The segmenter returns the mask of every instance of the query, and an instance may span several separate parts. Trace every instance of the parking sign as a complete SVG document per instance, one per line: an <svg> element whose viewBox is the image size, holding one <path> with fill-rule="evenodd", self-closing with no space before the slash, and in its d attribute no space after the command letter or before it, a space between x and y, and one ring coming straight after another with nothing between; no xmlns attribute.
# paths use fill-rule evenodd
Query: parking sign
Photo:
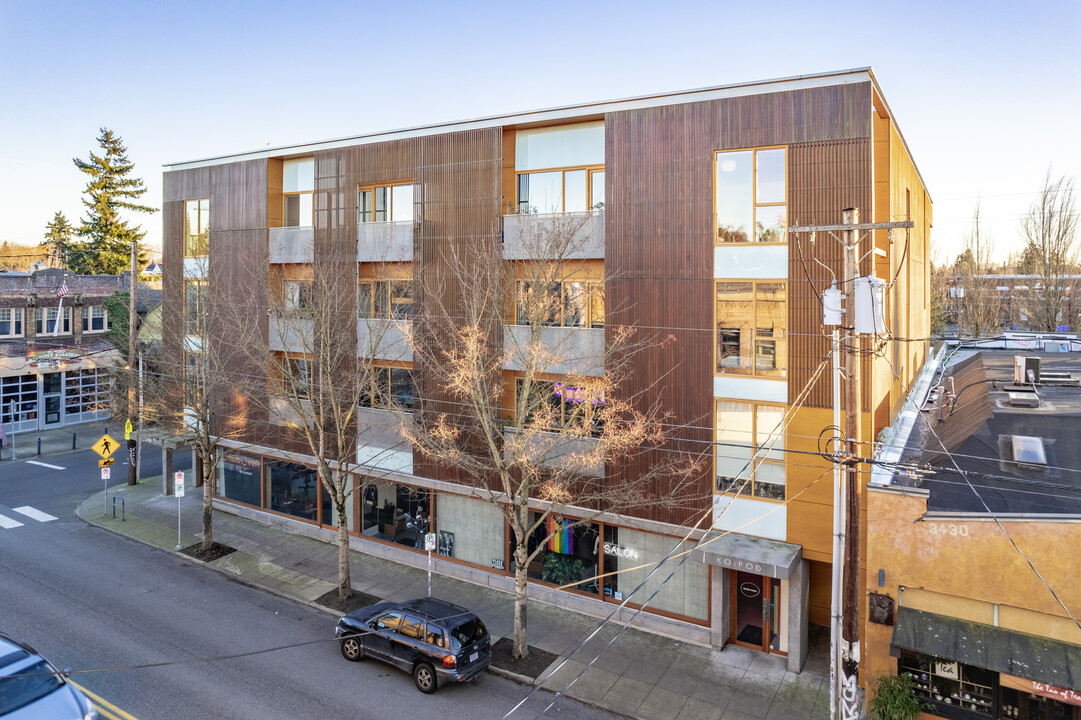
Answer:
<svg viewBox="0 0 1081 720"><path fill-rule="evenodd" d="M184 472L174 472L174 493L177 498L184 497L185 491L185 487L184 482L185 476Z"/></svg>

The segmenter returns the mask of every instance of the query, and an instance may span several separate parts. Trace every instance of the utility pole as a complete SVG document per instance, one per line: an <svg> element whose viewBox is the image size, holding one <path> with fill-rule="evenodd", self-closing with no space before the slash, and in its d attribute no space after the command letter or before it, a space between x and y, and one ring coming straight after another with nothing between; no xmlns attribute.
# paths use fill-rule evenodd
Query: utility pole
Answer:
<svg viewBox="0 0 1081 720"><path fill-rule="evenodd" d="M866 298L858 297L857 290L860 256L860 233L881 229L912 228L913 222L859 223L858 208L843 209L841 225L795 226L788 228L791 233L810 232L812 248L816 232L827 234L842 245L844 254L839 289L835 277L833 286L823 293L823 324L832 325L834 428L835 437L833 580L831 608L831 720L855 720L860 717L859 670L859 621L861 604L860 542L861 516L859 466L862 410L860 334L880 332L877 321L873 320L870 329L857 324L858 302L866 305L872 319L885 308L875 305L873 290ZM843 351L845 425L843 438L839 424L841 365L837 355ZM840 307L841 297L848 298L843 312ZM839 328L843 328L848 343L843 342ZM870 254L883 252L872 246Z"/></svg>
<svg viewBox="0 0 1081 720"><path fill-rule="evenodd" d="M136 406L136 387L134 366L136 357L136 329L137 319L136 302L138 270L137 265L137 241L133 239L131 245L130 279L129 288L129 334L127 372L128 392L127 414L128 418L127 425ZM128 435L128 486L136 485L138 481L137 456L136 440Z"/></svg>

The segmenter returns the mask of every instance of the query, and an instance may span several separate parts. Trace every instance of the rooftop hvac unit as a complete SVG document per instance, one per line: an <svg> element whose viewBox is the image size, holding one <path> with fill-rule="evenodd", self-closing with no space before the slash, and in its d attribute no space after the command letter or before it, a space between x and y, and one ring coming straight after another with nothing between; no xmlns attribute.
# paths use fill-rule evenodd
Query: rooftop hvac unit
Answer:
<svg viewBox="0 0 1081 720"><path fill-rule="evenodd" d="M1040 358L1032 356L1015 356L1014 375L1014 382L1018 384L1040 384Z"/></svg>

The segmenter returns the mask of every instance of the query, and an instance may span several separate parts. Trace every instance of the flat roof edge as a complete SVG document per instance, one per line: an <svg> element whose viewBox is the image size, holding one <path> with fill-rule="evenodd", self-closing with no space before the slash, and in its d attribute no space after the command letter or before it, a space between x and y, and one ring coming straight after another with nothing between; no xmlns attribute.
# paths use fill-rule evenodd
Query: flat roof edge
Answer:
<svg viewBox="0 0 1081 720"><path fill-rule="evenodd" d="M590 102L544 109L502 114L364 134L320 141L284 145L264 149L163 164L164 171L169 172L286 155L299 155L349 146L431 135L443 132L461 131L502 126L506 124L521 124L572 119L576 117L665 105L679 104L770 92L866 82L871 82L882 98L881 92L870 67L851 69L740 83Z"/></svg>

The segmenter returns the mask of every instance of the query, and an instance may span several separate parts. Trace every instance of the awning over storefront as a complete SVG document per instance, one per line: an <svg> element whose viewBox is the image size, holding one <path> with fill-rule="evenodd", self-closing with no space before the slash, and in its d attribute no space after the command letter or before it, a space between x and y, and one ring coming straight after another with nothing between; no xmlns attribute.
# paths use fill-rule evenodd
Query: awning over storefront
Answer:
<svg viewBox="0 0 1081 720"><path fill-rule="evenodd" d="M1043 637L905 607L899 607L891 641L891 654L897 656L902 649L968 664L1075 691L1081 690L1081 646Z"/></svg>
<svg viewBox="0 0 1081 720"><path fill-rule="evenodd" d="M711 530L698 544L691 559L724 568L782 579L788 579L797 569L802 559L802 546L731 532L725 533Z"/></svg>

